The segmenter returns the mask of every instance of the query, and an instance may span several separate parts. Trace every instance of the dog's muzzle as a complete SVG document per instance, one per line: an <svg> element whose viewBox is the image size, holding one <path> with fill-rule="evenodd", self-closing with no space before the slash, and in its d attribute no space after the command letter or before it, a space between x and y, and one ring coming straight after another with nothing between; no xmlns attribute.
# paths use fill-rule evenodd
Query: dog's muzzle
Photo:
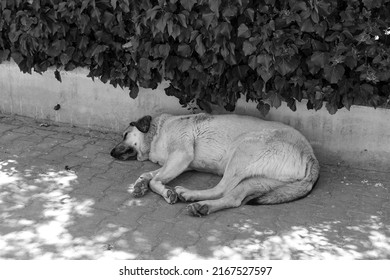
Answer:
<svg viewBox="0 0 390 280"><path fill-rule="evenodd" d="M124 160L122 161L129 160L136 160L137 158L137 151L131 147L125 146L124 144L120 143L114 148L112 150L110 154L113 157L119 160Z"/></svg>

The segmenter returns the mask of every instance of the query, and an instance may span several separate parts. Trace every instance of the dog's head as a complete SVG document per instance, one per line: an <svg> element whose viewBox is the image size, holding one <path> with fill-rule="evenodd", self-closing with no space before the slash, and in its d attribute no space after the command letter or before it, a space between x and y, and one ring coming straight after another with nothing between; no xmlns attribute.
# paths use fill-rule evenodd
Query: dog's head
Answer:
<svg viewBox="0 0 390 280"><path fill-rule="evenodd" d="M135 122L131 122L129 126L126 129L123 134L123 140L118 145L113 148L111 152L111 156L117 159L122 160L136 160L143 161L148 159L149 155L149 149L145 149L144 144L144 136L149 130L152 118L151 116L145 116Z"/></svg>

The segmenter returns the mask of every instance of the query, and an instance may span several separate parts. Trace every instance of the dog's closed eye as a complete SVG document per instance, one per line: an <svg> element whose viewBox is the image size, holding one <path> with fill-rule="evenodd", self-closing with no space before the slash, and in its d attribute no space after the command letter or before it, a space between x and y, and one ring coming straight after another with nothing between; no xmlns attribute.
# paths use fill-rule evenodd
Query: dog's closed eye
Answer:
<svg viewBox="0 0 390 280"><path fill-rule="evenodd" d="M123 136L123 140L125 140L128 134L128 132L126 132Z"/></svg>

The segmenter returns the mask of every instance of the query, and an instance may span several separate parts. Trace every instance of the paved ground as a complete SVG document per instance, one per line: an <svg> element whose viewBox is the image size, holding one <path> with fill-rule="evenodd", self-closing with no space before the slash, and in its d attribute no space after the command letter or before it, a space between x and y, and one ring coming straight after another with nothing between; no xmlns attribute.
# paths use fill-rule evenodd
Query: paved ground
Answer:
<svg viewBox="0 0 390 280"><path fill-rule="evenodd" d="M47 127L42 123L25 118L0 115L0 259L210 259L390 259L390 173L361 170L349 167L322 165L320 180L309 196L293 203L268 206L248 206L222 211L203 218L187 216L184 202L169 206L162 198L150 192L143 198L135 199L128 192L128 186L141 172L155 169L156 165L149 162L143 163L114 161L108 153L121 136L52 124ZM172 185L180 184L193 188L206 188L216 184L220 178L212 175L191 172L181 175Z"/></svg>

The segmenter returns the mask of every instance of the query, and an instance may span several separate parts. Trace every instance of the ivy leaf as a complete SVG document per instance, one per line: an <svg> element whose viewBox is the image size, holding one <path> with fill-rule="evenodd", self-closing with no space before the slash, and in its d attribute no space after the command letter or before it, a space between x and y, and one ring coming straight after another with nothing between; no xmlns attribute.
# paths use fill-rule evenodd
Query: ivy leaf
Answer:
<svg viewBox="0 0 390 280"><path fill-rule="evenodd" d="M231 35L232 25L227 22L223 22L218 25L218 28L215 29L215 31L217 34L219 33L225 37L229 39L230 39Z"/></svg>
<svg viewBox="0 0 390 280"><path fill-rule="evenodd" d="M54 74L56 79L60 82L62 82L62 80L60 72L57 70L55 70Z"/></svg>
<svg viewBox="0 0 390 280"><path fill-rule="evenodd" d="M178 64L178 68L181 72L185 72L188 71L188 70L190 67L192 63L193 62L189 59L183 59L179 65Z"/></svg>
<svg viewBox="0 0 390 280"><path fill-rule="evenodd" d="M357 66L357 62L358 63L356 58L352 56L348 56L344 59L346 60L344 61L347 67L348 66L351 70L353 69Z"/></svg>
<svg viewBox="0 0 390 280"><path fill-rule="evenodd" d="M157 14L160 9L160 7L158 6L154 6L154 7L146 11L146 15L145 19L148 20L154 20Z"/></svg>
<svg viewBox="0 0 390 280"><path fill-rule="evenodd" d="M255 13L253 9L251 8L247 8L244 13L250 20L252 23L254 20L254 15Z"/></svg>
<svg viewBox="0 0 390 280"><path fill-rule="evenodd" d="M173 29L171 35L175 40L180 34L181 33L181 29L179 25L175 24L174 26L173 24Z"/></svg>
<svg viewBox="0 0 390 280"><path fill-rule="evenodd" d="M180 0L181 5L187 10L190 11L192 10L192 8L197 1L198 0Z"/></svg>
<svg viewBox="0 0 390 280"><path fill-rule="evenodd" d="M141 70L148 74L150 73L150 69L155 68L157 63L150 60L146 58L141 58L139 61L139 66Z"/></svg>
<svg viewBox="0 0 390 280"><path fill-rule="evenodd" d="M78 48L82 50L86 48L88 45L88 37L86 36L82 36L80 39L79 37Z"/></svg>
<svg viewBox="0 0 390 280"><path fill-rule="evenodd" d="M215 18L215 14L211 12L212 13L204 13L203 12L202 17L204 24L205 28L208 29L213 22Z"/></svg>
<svg viewBox="0 0 390 280"><path fill-rule="evenodd" d="M160 17L157 21L156 26L157 30L158 30L162 33L163 33L165 28L167 24L167 17L164 16Z"/></svg>
<svg viewBox="0 0 390 280"><path fill-rule="evenodd" d="M239 26L237 35L238 37L249 38L251 36L251 32L250 32L248 27L243 23Z"/></svg>
<svg viewBox="0 0 390 280"><path fill-rule="evenodd" d="M271 91L269 96L266 100L270 105L276 108L279 108L281 105L281 97L277 92L273 91Z"/></svg>
<svg viewBox="0 0 390 280"><path fill-rule="evenodd" d="M104 25L105 28L109 28L110 24L112 23L115 18L113 14L107 11L105 11L103 15L103 19Z"/></svg>
<svg viewBox="0 0 390 280"><path fill-rule="evenodd" d="M319 22L319 16L318 14L314 9L311 13L311 18L314 23L318 24Z"/></svg>
<svg viewBox="0 0 390 280"><path fill-rule="evenodd" d="M232 69L232 73L234 76L240 80L244 80L247 75L248 71L249 71L249 67L246 65L239 65L241 66L236 66Z"/></svg>
<svg viewBox="0 0 390 280"><path fill-rule="evenodd" d="M221 0L209 0L209 6L212 11L217 15L218 18L219 16L219 8L221 5Z"/></svg>
<svg viewBox="0 0 390 280"><path fill-rule="evenodd" d="M245 56L248 56L255 52L257 49L252 43L247 40L243 42L243 49L242 47Z"/></svg>
<svg viewBox="0 0 390 280"><path fill-rule="evenodd" d="M342 103L348 111L349 111L353 101L353 97L349 96L348 94L344 94L342 99Z"/></svg>
<svg viewBox="0 0 390 280"><path fill-rule="evenodd" d="M337 111L338 109L337 104L336 104L333 102L327 102L326 105L326 107L328 111L331 115L334 115Z"/></svg>
<svg viewBox="0 0 390 280"><path fill-rule="evenodd" d="M0 63L1 63L9 58L10 51L8 50L0 50Z"/></svg>
<svg viewBox="0 0 390 280"><path fill-rule="evenodd" d="M206 111L207 113L211 113L212 111L212 109L209 103L210 102L208 102L204 100L199 100L198 98L197 103L201 109Z"/></svg>
<svg viewBox="0 0 390 280"><path fill-rule="evenodd" d="M257 59L258 63L259 63L267 69L269 69L271 65L272 61L272 57L270 55L266 54L262 54L258 56L257 55Z"/></svg>
<svg viewBox="0 0 390 280"><path fill-rule="evenodd" d="M314 53L313 54L307 62L308 68L309 66L309 71L311 74L315 74L318 73L319 70L324 68L329 62L329 53L327 52L320 52L318 51Z"/></svg>
<svg viewBox="0 0 390 280"><path fill-rule="evenodd" d="M11 55L12 58L15 62L16 63L19 65L24 59L23 55L18 52L12 52Z"/></svg>
<svg viewBox="0 0 390 280"><path fill-rule="evenodd" d="M306 106L307 104L307 109L310 110L312 110L314 108L313 104L309 99L307 103Z"/></svg>
<svg viewBox="0 0 390 280"><path fill-rule="evenodd" d="M259 102L256 107L259 110L263 117L265 117L268 113L270 109L270 105L266 103L262 102L264 101L259 101Z"/></svg>
<svg viewBox="0 0 390 280"><path fill-rule="evenodd" d="M296 100L293 98L288 98L287 102L287 106L294 112L295 112L297 108L296 107Z"/></svg>
<svg viewBox="0 0 390 280"><path fill-rule="evenodd" d="M117 3L118 0L110 0L111 6L115 9L116 9Z"/></svg>
<svg viewBox="0 0 390 280"><path fill-rule="evenodd" d="M91 56L94 56L99 54L107 50L109 47L105 45L97 45L93 51L92 52Z"/></svg>
<svg viewBox="0 0 390 280"><path fill-rule="evenodd" d="M164 58L165 58L169 55L170 49L170 45L168 44L162 44L158 46L159 55Z"/></svg>
<svg viewBox="0 0 390 280"><path fill-rule="evenodd" d="M222 13L225 18L229 18L233 17L237 15L238 10L236 6L228 5L223 11Z"/></svg>
<svg viewBox="0 0 390 280"><path fill-rule="evenodd" d="M360 85L360 92L365 98L369 97L373 94L374 90L373 86L372 86L368 84L364 84Z"/></svg>
<svg viewBox="0 0 390 280"><path fill-rule="evenodd" d="M202 40L202 36L200 33L196 39L195 51L198 53L200 57L202 57L206 51L205 47Z"/></svg>
<svg viewBox="0 0 390 280"><path fill-rule="evenodd" d="M62 64L63 65L65 66L70 60L71 59L66 53L62 53L60 57L60 60Z"/></svg>
<svg viewBox="0 0 390 280"><path fill-rule="evenodd" d="M135 84L132 84L131 89L129 95L132 99L134 99L138 96L139 90L139 86L138 88L137 84L133 83Z"/></svg>
<svg viewBox="0 0 390 280"><path fill-rule="evenodd" d="M301 31L304 32L313 32L315 31L313 23L311 19L309 18L307 19L303 22L303 23L301 27Z"/></svg>
<svg viewBox="0 0 390 280"><path fill-rule="evenodd" d="M311 62L316 66L321 67L319 68L324 68L329 62L329 53L325 52L320 52L316 51L318 52L314 52L310 59Z"/></svg>
<svg viewBox="0 0 390 280"><path fill-rule="evenodd" d="M258 66L260 64L258 64L256 55L251 55L248 60L248 66L251 67L254 71Z"/></svg>
<svg viewBox="0 0 390 280"><path fill-rule="evenodd" d="M66 41L61 39L62 40L58 40L54 41L50 48L47 50L47 54L50 56L55 57L59 55L64 49L66 45Z"/></svg>
<svg viewBox="0 0 390 280"><path fill-rule="evenodd" d="M191 55L191 49L189 45L185 44L180 44L178 47L178 54L184 57L187 57Z"/></svg>
<svg viewBox="0 0 390 280"><path fill-rule="evenodd" d="M266 68L262 66L263 67L258 67L257 69L257 73L260 75L264 82L266 82L272 78L274 74L274 72L273 68L267 69Z"/></svg>
<svg viewBox="0 0 390 280"><path fill-rule="evenodd" d="M326 80L333 84L337 84L342 78L344 74L345 70L343 66L339 64L332 66L326 66L324 69L324 76Z"/></svg>
<svg viewBox="0 0 390 280"><path fill-rule="evenodd" d="M292 58L286 57L277 57L275 66L276 70L277 71L283 76L284 76L291 73L295 71L295 70L299 65L299 60L295 57L290 57Z"/></svg>
<svg viewBox="0 0 390 280"><path fill-rule="evenodd" d="M181 13L177 15L177 18L183 27L187 28L188 27L187 24L187 17L182 13Z"/></svg>

